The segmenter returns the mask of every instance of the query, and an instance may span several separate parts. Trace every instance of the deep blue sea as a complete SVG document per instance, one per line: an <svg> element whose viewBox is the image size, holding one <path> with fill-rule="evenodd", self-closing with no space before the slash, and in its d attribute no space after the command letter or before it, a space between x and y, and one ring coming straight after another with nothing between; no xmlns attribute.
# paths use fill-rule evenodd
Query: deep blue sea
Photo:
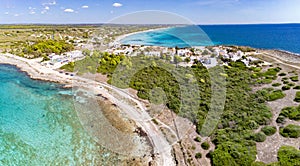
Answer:
<svg viewBox="0 0 300 166"><path fill-rule="evenodd" d="M142 33L140 33L126 37L121 42L124 44L130 44L153 45L171 47L205 46L216 45L229 45L250 46L256 48L273 49L277 49L291 52L295 53L300 54L300 24L259 24L257 25L210 25L194 26L178 27Z"/></svg>
<svg viewBox="0 0 300 166"><path fill-rule="evenodd" d="M28 77L25 73L19 71L16 67L9 65L0 65L0 165L30 165L34 166L47 165L96 165L107 164L115 159L110 154L110 153L97 144L82 127L73 105L74 103L71 90L62 89L61 85L33 80Z"/></svg>

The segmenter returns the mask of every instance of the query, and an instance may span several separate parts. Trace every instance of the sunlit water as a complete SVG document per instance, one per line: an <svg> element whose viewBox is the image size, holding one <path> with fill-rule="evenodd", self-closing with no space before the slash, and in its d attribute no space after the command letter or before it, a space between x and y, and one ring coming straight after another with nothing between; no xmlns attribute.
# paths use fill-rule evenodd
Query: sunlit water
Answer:
<svg viewBox="0 0 300 166"><path fill-rule="evenodd" d="M140 33L133 35L127 37L121 41L124 44L129 44L150 45L172 47L178 46L179 47L200 46L223 45L231 45L250 46L256 48L272 49L276 49L283 50L295 53L300 54L300 24L259 24L255 25L208 25L194 26L178 27L161 30L153 31L144 33Z"/></svg>
<svg viewBox="0 0 300 166"><path fill-rule="evenodd" d="M119 162L118 156L99 146L85 131L81 125L73 105L73 98L70 94L72 90L66 90L61 88L56 84L43 82L30 79L25 73L21 72L15 67L8 65L0 65L0 157L0 165L108 165Z"/></svg>

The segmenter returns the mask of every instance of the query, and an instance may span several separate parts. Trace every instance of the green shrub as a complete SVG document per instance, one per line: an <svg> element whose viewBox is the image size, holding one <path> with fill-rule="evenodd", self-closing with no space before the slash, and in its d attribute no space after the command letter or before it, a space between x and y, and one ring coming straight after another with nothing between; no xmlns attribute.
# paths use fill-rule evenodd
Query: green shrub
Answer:
<svg viewBox="0 0 300 166"><path fill-rule="evenodd" d="M285 123L285 117L283 116L278 116L278 118L276 120L277 123Z"/></svg>
<svg viewBox="0 0 300 166"><path fill-rule="evenodd" d="M282 109L280 115L278 116L281 116L289 118L289 119L299 121L300 119L300 106L296 107L286 107Z"/></svg>
<svg viewBox="0 0 300 166"><path fill-rule="evenodd" d="M276 83L272 84L273 87L277 87L281 86L281 83Z"/></svg>
<svg viewBox="0 0 300 166"><path fill-rule="evenodd" d="M275 90L272 88L264 88L264 89L257 91L257 94L261 96L267 101L273 101L284 98L285 96L285 94L281 91L283 90Z"/></svg>
<svg viewBox="0 0 300 166"><path fill-rule="evenodd" d="M300 90L300 85L296 86L292 89Z"/></svg>
<svg viewBox="0 0 300 166"><path fill-rule="evenodd" d="M199 142L201 142L201 138L197 136L194 140L194 141Z"/></svg>
<svg viewBox="0 0 300 166"><path fill-rule="evenodd" d="M290 86L286 85L285 84L282 88L283 91L290 90L292 88Z"/></svg>
<svg viewBox="0 0 300 166"><path fill-rule="evenodd" d="M291 79L290 80L294 82L298 82L299 81L298 76L293 76L289 78Z"/></svg>
<svg viewBox="0 0 300 166"><path fill-rule="evenodd" d="M251 138L253 141L260 142L264 142L266 139L266 135L262 132L258 132L260 133L256 133L251 136Z"/></svg>
<svg viewBox="0 0 300 166"><path fill-rule="evenodd" d="M279 76L286 76L288 74L284 73L279 73Z"/></svg>
<svg viewBox="0 0 300 166"><path fill-rule="evenodd" d="M200 153L196 153L195 156L196 159L198 159L202 158L202 154Z"/></svg>
<svg viewBox="0 0 300 166"><path fill-rule="evenodd" d="M201 145L201 146L204 150L208 150L210 147L209 143L207 142L203 142Z"/></svg>
<svg viewBox="0 0 300 166"><path fill-rule="evenodd" d="M261 129L261 130L265 135L270 136L276 133L276 127L272 126L266 126Z"/></svg>
<svg viewBox="0 0 300 166"><path fill-rule="evenodd" d="M281 146L278 152L278 161L279 165L284 166L299 166L300 164L300 151L293 147L289 146Z"/></svg>
<svg viewBox="0 0 300 166"><path fill-rule="evenodd" d="M280 133L283 137L296 138L300 137L300 126L296 125L293 125L291 124L285 127L280 129Z"/></svg>
<svg viewBox="0 0 300 166"><path fill-rule="evenodd" d="M295 86L295 83L288 83L287 85L291 87Z"/></svg>
<svg viewBox="0 0 300 166"><path fill-rule="evenodd" d="M267 166L265 163L256 161L257 162L252 163L251 166Z"/></svg>
<svg viewBox="0 0 300 166"><path fill-rule="evenodd" d="M300 102L300 92L296 92L296 95L294 101L296 102Z"/></svg>
<svg viewBox="0 0 300 166"><path fill-rule="evenodd" d="M242 144L229 142L225 142L217 146L216 150L212 153L211 157L213 166L249 166L255 161L256 157L256 150L255 146L248 146L243 143Z"/></svg>
<svg viewBox="0 0 300 166"><path fill-rule="evenodd" d="M267 100L269 101L273 101L284 98L285 96L285 94L280 90L276 90L274 91L267 96Z"/></svg>

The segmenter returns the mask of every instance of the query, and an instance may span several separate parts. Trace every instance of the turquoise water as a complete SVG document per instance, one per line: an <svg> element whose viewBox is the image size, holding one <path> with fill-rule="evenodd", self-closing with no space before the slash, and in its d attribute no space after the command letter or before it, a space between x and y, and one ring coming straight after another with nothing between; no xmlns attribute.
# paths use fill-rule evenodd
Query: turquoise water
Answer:
<svg viewBox="0 0 300 166"><path fill-rule="evenodd" d="M72 91L63 89L57 84L43 82L30 79L25 73L21 72L15 67L8 65L0 65L0 156L0 165L91 165L112 165L108 163L117 163L119 159L115 155L104 149L94 142L84 130L80 123L73 105L73 99L71 95L62 95L70 93Z"/></svg>
<svg viewBox="0 0 300 166"><path fill-rule="evenodd" d="M260 24L256 25L208 25L181 27L172 28L164 30L152 31L154 32L141 33L127 37L120 42L128 44L153 45L171 47L180 46L178 47L200 46L223 45L233 45L250 46L256 48L272 49L276 49L283 50L295 53L300 54L300 24Z"/></svg>

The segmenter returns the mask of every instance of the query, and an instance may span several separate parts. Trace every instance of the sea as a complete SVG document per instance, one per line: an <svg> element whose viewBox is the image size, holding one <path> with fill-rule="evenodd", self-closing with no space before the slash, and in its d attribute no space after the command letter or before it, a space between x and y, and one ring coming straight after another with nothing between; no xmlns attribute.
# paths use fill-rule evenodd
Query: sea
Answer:
<svg viewBox="0 0 300 166"><path fill-rule="evenodd" d="M289 52L297 54L300 54L300 24L252 24L250 25L207 25L181 26L164 29L157 30L131 35L121 40L121 44L132 44L156 46L173 47L180 47L203 46L224 45L228 45L249 46L254 48L271 49L275 49Z"/></svg>
<svg viewBox="0 0 300 166"><path fill-rule="evenodd" d="M0 65L0 157L0 165L30 165L35 166L46 165L113 165L120 162L118 156L98 145L83 128L77 115L74 107L73 92L68 89L63 89L62 85L41 81L33 80L26 74L15 67L10 65Z"/></svg>

